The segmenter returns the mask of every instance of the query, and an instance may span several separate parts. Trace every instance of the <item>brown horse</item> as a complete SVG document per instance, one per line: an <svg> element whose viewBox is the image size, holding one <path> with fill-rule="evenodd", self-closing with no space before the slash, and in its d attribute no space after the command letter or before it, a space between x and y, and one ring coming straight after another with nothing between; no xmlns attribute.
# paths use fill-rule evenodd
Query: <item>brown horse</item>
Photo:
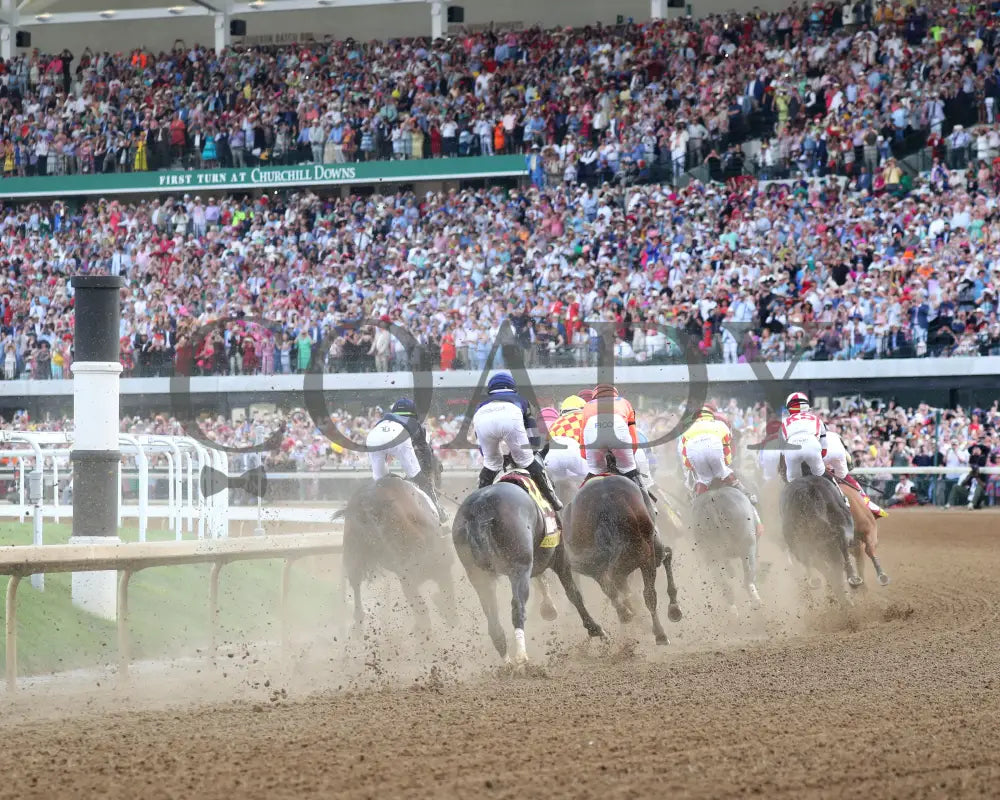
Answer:
<svg viewBox="0 0 1000 800"><path fill-rule="evenodd" d="M849 484L838 480L841 490L849 500L852 516L854 521L855 535L852 547L858 567L859 576L863 578L864 565L861 556L862 545L873 565L880 585L885 586L890 582L889 576L883 571L877 553L878 540L877 521L859 492Z"/></svg>
<svg viewBox="0 0 1000 800"><path fill-rule="evenodd" d="M630 479L616 475L589 480L562 512L564 539L570 564L574 570L594 579L611 601L623 623L630 621L635 613L628 601L627 577L637 569L641 571L644 587L644 599L652 618L653 630L657 644L669 644L657 613L656 572L661 563L666 573L669 601L668 616L671 621L678 621L682 616L677 601L677 592L672 571L672 551L661 542L639 489Z"/></svg>

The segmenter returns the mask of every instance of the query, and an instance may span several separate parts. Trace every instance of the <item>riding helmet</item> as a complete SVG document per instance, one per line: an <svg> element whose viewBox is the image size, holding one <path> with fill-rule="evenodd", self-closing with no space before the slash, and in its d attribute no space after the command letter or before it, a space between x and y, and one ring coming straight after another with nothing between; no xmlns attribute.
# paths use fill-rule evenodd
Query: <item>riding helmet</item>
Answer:
<svg viewBox="0 0 1000 800"><path fill-rule="evenodd" d="M801 411L806 411L810 408L808 396L801 392L794 392L786 398L785 405L789 412L794 413Z"/></svg>
<svg viewBox="0 0 1000 800"><path fill-rule="evenodd" d="M403 397L395 401L390 410L393 414L416 414L416 409L415 404L412 399Z"/></svg>
<svg viewBox="0 0 1000 800"><path fill-rule="evenodd" d="M593 390L588 388L579 391L576 396L580 397L585 403L590 402L593 398Z"/></svg>
<svg viewBox="0 0 1000 800"><path fill-rule="evenodd" d="M585 405L585 400L581 397L577 395L570 395L563 400L560 407L560 412L565 413L576 410L582 409Z"/></svg>
<svg viewBox="0 0 1000 800"><path fill-rule="evenodd" d="M553 407L545 407L540 410L539 415L542 421L548 426L559 417L559 412Z"/></svg>
<svg viewBox="0 0 1000 800"><path fill-rule="evenodd" d="M593 391L593 398L596 399L604 397L611 397L615 398L619 397L618 389L610 384L598 384Z"/></svg>
<svg viewBox="0 0 1000 800"><path fill-rule="evenodd" d="M488 392L501 391L511 391L516 390L516 384L511 374L507 372L499 372L489 380L487 387Z"/></svg>

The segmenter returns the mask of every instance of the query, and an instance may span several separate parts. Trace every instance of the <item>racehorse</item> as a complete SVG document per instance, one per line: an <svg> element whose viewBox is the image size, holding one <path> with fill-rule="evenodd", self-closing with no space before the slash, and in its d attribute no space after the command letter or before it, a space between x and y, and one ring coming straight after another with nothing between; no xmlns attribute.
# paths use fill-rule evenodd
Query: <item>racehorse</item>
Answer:
<svg viewBox="0 0 1000 800"><path fill-rule="evenodd" d="M451 569L453 558L446 537L442 537L438 517L426 495L410 482L391 474L359 489L350 499L345 509L334 516L344 517L343 560L345 578L352 586L354 597L354 620L360 624L364 618L361 590L362 581L380 567L398 576L404 593L417 616L418 626L426 628L430 623L428 608L419 591L421 585L429 579L438 585L440 592L435 598L435 605L450 626L457 623L457 615Z"/></svg>
<svg viewBox="0 0 1000 800"><path fill-rule="evenodd" d="M780 504L783 535L791 556L808 571L814 568L825 577L831 591L836 592L838 586L843 586L845 577L848 586L854 588L863 584L851 549L854 543L854 523L849 509L837 487L828 478L806 474L809 466L803 465L803 477L792 480L783 488Z"/></svg>
<svg viewBox="0 0 1000 800"><path fill-rule="evenodd" d="M669 603L668 616L671 621L678 621L681 617L672 570L672 550L660 541L639 489L631 480L618 474L589 480L563 512L565 544L572 569L594 579L611 601L623 623L630 621L635 613L628 601L627 577L638 568L641 572L644 586L644 599L650 613L656 642L665 645L669 641L657 615L656 570L661 563L667 575Z"/></svg>
<svg viewBox="0 0 1000 800"><path fill-rule="evenodd" d="M548 533L542 510L526 490L501 478L497 483L473 491L458 508L452 527L452 536L457 553L478 595L487 620L490 637L501 658L509 663L507 638L499 619L496 592L497 577L503 575L510 580L512 595L512 619L515 637L514 663L521 668L528 662L525 640L525 619L531 579L551 568L557 575L570 601L577 610L589 635L593 637L604 637L604 632L585 607L581 593L573 578L566 552L559 533Z"/></svg>
<svg viewBox="0 0 1000 800"><path fill-rule="evenodd" d="M862 546L873 564L879 584L884 586L889 584L890 578L883 570L877 554L878 537L877 532L877 521L867 506L857 489L844 482L839 482L842 490L849 501L854 524L855 536L852 548L854 556L858 566L858 574L863 579L864 564L861 555Z"/></svg>
<svg viewBox="0 0 1000 800"><path fill-rule="evenodd" d="M711 570L723 592L727 605L735 612L736 606L730 576L725 574L735 559L742 563L743 583L754 609L762 604L757 587L757 544L755 512L747 496L737 488L721 485L695 496L691 512L691 527L695 546L705 566Z"/></svg>

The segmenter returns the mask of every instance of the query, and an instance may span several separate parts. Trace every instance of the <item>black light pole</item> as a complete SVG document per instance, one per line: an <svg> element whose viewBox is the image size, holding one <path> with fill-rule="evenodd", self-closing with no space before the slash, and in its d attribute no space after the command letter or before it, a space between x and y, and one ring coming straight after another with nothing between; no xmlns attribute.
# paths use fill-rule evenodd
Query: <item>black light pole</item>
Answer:
<svg viewBox="0 0 1000 800"><path fill-rule="evenodd" d="M73 467L73 519L71 544L118 543L118 491L120 452L118 440L119 424L119 384L121 369L119 354L120 292L125 280L117 276L76 276L71 279L74 296L74 357L72 365L74 397L74 441L71 456ZM72 597L75 604L103 617L113 619L116 613L116 572L74 572L72 583Z"/></svg>

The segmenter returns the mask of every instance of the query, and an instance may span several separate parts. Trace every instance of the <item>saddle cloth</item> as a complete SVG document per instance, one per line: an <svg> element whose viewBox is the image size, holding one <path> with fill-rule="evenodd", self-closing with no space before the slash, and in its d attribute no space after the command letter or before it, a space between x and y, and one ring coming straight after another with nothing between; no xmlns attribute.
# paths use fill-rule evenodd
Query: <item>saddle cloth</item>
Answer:
<svg viewBox="0 0 1000 800"><path fill-rule="evenodd" d="M530 474L526 470L514 469L502 475L497 481L516 485L525 490L538 506L542 513L545 521L546 534L540 546L544 548L554 548L559 544L560 535L557 518L554 510L541 493Z"/></svg>

